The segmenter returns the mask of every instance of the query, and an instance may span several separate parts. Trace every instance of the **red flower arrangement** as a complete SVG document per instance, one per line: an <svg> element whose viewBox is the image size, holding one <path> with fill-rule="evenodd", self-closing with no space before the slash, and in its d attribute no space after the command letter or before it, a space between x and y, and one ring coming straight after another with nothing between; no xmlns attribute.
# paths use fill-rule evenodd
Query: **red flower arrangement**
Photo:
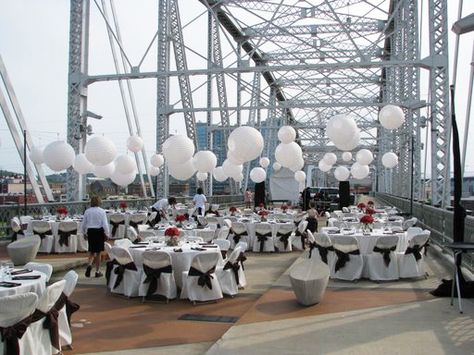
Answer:
<svg viewBox="0 0 474 355"><path fill-rule="evenodd" d="M367 207L365 211L365 214L370 215L371 215L375 214L375 210L373 208Z"/></svg>
<svg viewBox="0 0 474 355"><path fill-rule="evenodd" d="M288 205L284 204L282 204L281 209L282 211L286 211L288 209Z"/></svg>
<svg viewBox="0 0 474 355"><path fill-rule="evenodd" d="M128 207L126 202L122 201L121 203L120 201L119 207L122 209L126 209Z"/></svg>
<svg viewBox="0 0 474 355"><path fill-rule="evenodd" d="M357 208L362 209L366 208L366 205L364 203L360 202L357 206Z"/></svg>
<svg viewBox="0 0 474 355"><path fill-rule="evenodd" d="M370 199L367 203L368 206L373 206L374 204L375 203L371 200Z"/></svg>
<svg viewBox="0 0 474 355"><path fill-rule="evenodd" d="M180 230L176 227L170 227L165 230L164 235L170 237L179 237L180 235Z"/></svg>
<svg viewBox="0 0 474 355"><path fill-rule="evenodd" d="M360 222L367 225L367 224L371 224L374 223L374 218L370 215L367 214L365 215L360 218Z"/></svg>
<svg viewBox="0 0 474 355"><path fill-rule="evenodd" d="M175 222L181 223L185 221L186 221L186 216L184 215L177 215L175 219L177 221Z"/></svg>
<svg viewBox="0 0 474 355"><path fill-rule="evenodd" d="M258 215L262 217L266 217L269 213L269 212L265 210L262 210L258 212Z"/></svg>
<svg viewBox="0 0 474 355"><path fill-rule="evenodd" d="M235 206L231 206L229 209L229 212L233 213L237 212L237 208Z"/></svg>
<svg viewBox="0 0 474 355"><path fill-rule="evenodd" d="M259 208L263 209L264 208L264 204L262 203L260 203L259 206Z"/></svg>
<svg viewBox="0 0 474 355"><path fill-rule="evenodd" d="M65 215L68 214L68 211L66 207L62 206L63 207L58 207L56 211L57 211L57 213L61 215Z"/></svg>

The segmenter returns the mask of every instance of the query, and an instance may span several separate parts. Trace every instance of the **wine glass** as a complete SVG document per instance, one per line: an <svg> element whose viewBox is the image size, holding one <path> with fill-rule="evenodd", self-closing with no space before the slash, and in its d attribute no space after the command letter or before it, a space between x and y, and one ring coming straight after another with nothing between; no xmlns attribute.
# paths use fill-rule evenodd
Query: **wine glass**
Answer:
<svg viewBox="0 0 474 355"><path fill-rule="evenodd" d="M14 266L13 262L6 262L5 265L6 275L6 279L10 281L11 279L11 273L13 270Z"/></svg>

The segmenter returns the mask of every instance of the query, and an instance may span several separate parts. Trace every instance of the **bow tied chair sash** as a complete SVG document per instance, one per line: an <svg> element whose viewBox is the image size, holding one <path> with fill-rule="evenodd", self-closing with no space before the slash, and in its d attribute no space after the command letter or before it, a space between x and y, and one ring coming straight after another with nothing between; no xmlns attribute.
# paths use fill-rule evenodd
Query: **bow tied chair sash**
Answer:
<svg viewBox="0 0 474 355"><path fill-rule="evenodd" d="M291 231L287 233L281 233L277 232L277 236L279 237L279 241L283 243L284 244L284 248L287 249L289 241L289 237L292 235L292 231Z"/></svg>
<svg viewBox="0 0 474 355"><path fill-rule="evenodd" d="M56 348L56 349L60 349L59 326L58 319L59 313L57 309L56 308L56 304L46 313L36 309L32 316L32 322L35 322L45 317L43 324L43 328L49 330L50 338L52 346Z"/></svg>
<svg viewBox="0 0 474 355"><path fill-rule="evenodd" d="M54 308L59 312L65 305L66 309L66 313L68 321L69 327L71 324L71 317L73 313L80 309L79 305L71 301L67 295L63 292L55 303Z"/></svg>
<svg viewBox="0 0 474 355"><path fill-rule="evenodd" d="M24 231L23 230L19 230L21 231L13 232L12 236L11 241L12 242L16 241L18 237L18 235L24 235Z"/></svg>
<svg viewBox="0 0 474 355"><path fill-rule="evenodd" d="M390 253L395 251L396 250L396 246L393 246L389 248L380 248L376 246L373 249L374 252L382 253L385 266L388 267L391 261L390 254Z"/></svg>
<svg viewBox="0 0 474 355"><path fill-rule="evenodd" d="M129 226L133 227L138 233L138 224L139 226L140 222L131 221L130 219L129 224Z"/></svg>
<svg viewBox="0 0 474 355"><path fill-rule="evenodd" d="M60 246L64 246L65 244L68 248L69 246L69 240L71 235L73 235L77 234L77 229L76 229L69 231L65 231L59 230L58 233L59 237L59 241L58 242Z"/></svg>
<svg viewBox="0 0 474 355"><path fill-rule="evenodd" d="M245 231L241 233L236 233L235 231L231 230L231 231L233 235L233 239L235 244L239 243L242 236L246 235L248 233Z"/></svg>
<svg viewBox="0 0 474 355"><path fill-rule="evenodd" d="M112 236L115 236L117 230L119 226L120 225L124 225L125 223L125 221L123 220L119 222L115 222L111 221L110 223L112 226Z"/></svg>
<svg viewBox="0 0 474 355"><path fill-rule="evenodd" d="M425 244L421 245L416 244L412 247L408 247L406 250L405 255L412 254L414 255L416 261L420 260L421 258L421 253L424 247L425 249L425 256L426 254L426 249L429 245L429 243L427 241Z"/></svg>
<svg viewBox="0 0 474 355"><path fill-rule="evenodd" d="M259 241L260 245L260 252L263 252L264 246L265 243L268 238L272 236L272 232L270 231L271 232L263 233L256 232L257 240Z"/></svg>
<svg viewBox="0 0 474 355"><path fill-rule="evenodd" d="M337 258L335 265L335 272L336 272L340 269L344 268L346 263L350 260L350 255L360 255L360 250L358 249L348 252L344 252L335 248L334 248Z"/></svg>
<svg viewBox="0 0 474 355"><path fill-rule="evenodd" d="M118 262L115 259L107 261L106 266L106 270L105 274L107 285L109 284L110 276L113 269L114 265L118 265Z"/></svg>
<svg viewBox="0 0 474 355"><path fill-rule="evenodd" d="M42 241L46 236L52 235L52 230L50 230L52 229L48 230L44 232L40 232L33 230L35 235L36 234L39 235Z"/></svg>
<svg viewBox="0 0 474 355"><path fill-rule="evenodd" d="M161 268L155 268L157 269L152 268L145 264L144 263L143 267L146 277L144 281L144 283L148 283L150 284L147 292L147 297L149 297L153 295L156 291L157 290L158 282L162 273L166 273L171 274L172 272L172 266L171 264Z"/></svg>
<svg viewBox="0 0 474 355"><path fill-rule="evenodd" d="M328 264L328 252L330 251L334 251L334 250L333 246L329 246L325 247L321 245L316 242L310 242L309 245L309 258L311 258L312 253L313 249L317 248L320 255L321 259L324 263Z"/></svg>
<svg viewBox="0 0 474 355"><path fill-rule="evenodd" d="M241 264L242 270L245 270L244 265L244 261L248 260L247 259L244 252L241 252L237 260Z"/></svg>
<svg viewBox="0 0 474 355"><path fill-rule="evenodd" d="M188 276L195 276L199 277L198 281L198 285L202 287L203 287L207 286L211 291L212 289L212 285L211 281L213 278L212 274L215 272L215 266L205 272L200 271L193 267L190 267Z"/></svg>
<svg viewBox="0 0 474 355"><path fill-rule="evenodd" d="M8 327L0 327L0 331L1 339L4 344L4 350L3 355L20 355L20 350L19 341L22 337L26 331L32 320L31 316L29 316L15 324Z"/></svg>
<svg viewBox="0 0 474 355"><path fill-rule="evenodd" d="M239 283L239 277L238 272L240 268L239 261L237 260L233 263L229 261L225 264L223 270L226 270L231 269L234 274L237 286Z"/></svg>
<svg viewBox="0 0 474 355"><path fill-rule="evenodd" d="M113 289L117 288L121 283L123 279L124 274L126 270L137 271L137 267L133 261L124 265L117 262L117 266L115 268L114 272L117 276Z"/></svg>

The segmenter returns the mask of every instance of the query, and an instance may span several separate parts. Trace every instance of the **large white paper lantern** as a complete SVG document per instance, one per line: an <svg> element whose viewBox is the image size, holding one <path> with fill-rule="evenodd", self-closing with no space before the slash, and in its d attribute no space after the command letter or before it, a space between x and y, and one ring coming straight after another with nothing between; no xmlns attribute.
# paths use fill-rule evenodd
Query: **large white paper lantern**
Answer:
<svg viewBox="0 0 474 355"><path fill-rule="evenodd" d="M237 182L239 182L243 181L244 178L243 173L241 173L237 176L232 178Z"/></svg>
<svg viewBox="0 0 474 355"><path fill-rule="evenodd" d="M356 155L356 161L362 165L366 165L370 164L373 160L373 155L371 151L367 149L362 149L358 151Z"/></svg>
<svg viewBox="0 0 474 355"><path fill-rule="evenodd" d="M335 153L329 152L331 153L325 153L325 155L323 157L324 162L328 165L334 165L337 161L337 157Z"/></svg>
<svg viewBox="0 0 474 355"><path fill-rule="evenodd" d="M216 181L221 182L225 181L228 177L224 172L222 166L218 166L220 167L216 167L213 171L213 176Z"/></svg>
<svg viewBox="0 0 474 355"><path fill-rule="evenodd" d="M233 177L231 178L238 177L239 175L243 169L243 165L237 165L233 164L227 159L223 162L222 166L224 174L228 177Z"/></svg>
<svg viewBox="0 0 474 355"><path fill-rule="evenodd" d="M121 174L120 172L116 171L111 175L111 180L117 185L123 187L125 187L134 182L134 181L136 177L136 172L134 172L127 174Z"/></svg>
<svg viewBox="0 0 474 355"><path fill-rule="evenodd" d="M267 168L269 166L270 162L269 158L265 157L262 157L259 161L260 166L263 168Z"/></svg>
<svg viewBox="0 0 474 355"><path fill-rule="evenodd" d="M191 158L183 163L175 163L167 162L168 168L168 170L171 176L178 180L184 181L189 179L193 176L196 171L192 162L192 158Z"/></svg>
<svg viewBox="0 0 474 355"><path fill-rule="evenodd" d="M350 169L352 176L356 179L363 179L368 176L370 171L368 165L363 165L358 162L355 162L351 167L351 171Z"/></svg>
<svg viewBox="0 0 474 355"><path fill-rule="evenodd" d="M212 172L215 167L216 167L217 163L217 158L215 154L212 152L207 150L205 151L199 151L194 155L193 160L194 167L195 167L197 171L203 173Z"/></svg>
<svg viewBox="0 0 474 355"><path fill-rule="evenodd" d="M350 174L350 171L344 166L339 166L335 168L334 174L335 178L339 181L345 181L349 178Z"/></svg>
<svg viewBox="0 0 474 355"><path fill-rule="evenodd" d="M258 157L262 153L264 145L264 141L263 137L260 132L256 129L252 127L246 126L241 126L232 131L229 136L227 144L229 149L236 158L245 161L249 161L254 159Z"/></svg>
<svg viewBox="0 0 474 355"><path fill-rule="evenodd" d="M73 163L75 158L75 154L74 150L71 145L68 144L64 141L56 141L51 143L46 146L43 152L43 156L44 162L51 170L56 171L61 171L66 169L70 167Z"/></svg>
<svg viewBox="0 0 474 355"><path fill-rule="evenodd" d="M357 130L357 126L352 116L342 114L338 114L330 118L327 124L326 133L330 140L335 143L339 143L346 142L351 140Z"/></svg>
<svg viewBox="0 0 474 355"><path fill-rule="evenodd" d="M275 152L275 157L278 162L284 167L289 168L295 164L295 159L298 157L302 157L302 152L301 148L298 144L294 142L288 143L281 143L276 147Z"/></svg>
<svg viewBox="0 0 474 355"><path fill-rule="evenodd" d="M403 125L405 118L403 110L399 107L394 105L386 105L380 110L379 115L379 120L382 126L387 129L396 129Z"/></svg>
<svg viewBox="0 0 474 355"><path fill-rule="evenodd" d="M336 142L334 142L335 146L340 150L345 151L350 151L354 149L359 145L360 139L360 131L358 128L352 137L352 138L346 141Z"/></svg>
<svg viewBox="0 0 474 355"><path fill-rule="evenodd" d="M299 170L303 169L304 165L304 159L301 157L296 157L293 164L288 168L294 172L295 172Z"/></svg>
<svg viewBox="0 0 474 355"><path fill-rule="evenodd" d="M129 174L133 172L136 172L137 168L137 166L135 160L131 157L127 155L119 155L115 160L115 169L120 173L126 175L124 174Z"/></svg>
<svg viewBox="0 0 474 355"><path fill-rule="evenodd" d="M391 152L386 152L382 157L382 164L387 168L394 168L398 163L398 157L395 153Z"/></svg>
<svg viewBox="0 0 474 355"><path fill-rule="evenodd" d="M343 152L342 155L342 160L346 162L347 162L352 160L352 153L350 152Z"/></svg>
<svg viewBox="0 0 474 355"><path fill-rule="evenodd" d="M195 151L195 148L193 142L189 137L182 135L174 135L165 140L163 144L163 154L168 163L173 163L181 164L186 162L192 158Z"/></svg>
<svg viewBox="0 0 474 355"><path fill-rule="evenodd" d="M205 181L207 179L208 175L206 172L198 172L196 175L198 181Z"/></svg>
<svg viewBox="0 0 474 355"><path fill-rule="evenodd" d="M282 166L281 165L279 162L274 162L272 166L274 171L276 172L280 170Z"/></svg>
<svg viewBox="0 0 474 355"><path fill-rule="evenodd" d="M296 181L301 182L299 183L305 182L306 178L306 176L305 172L300 170L301 171L297 171L294 173L294 177Z"/></svg>
<svg viewBox="0 0 474 355"><path fill-rule="evenodd" d="M328 172L330 169L331 171L332 165L327 164L324 160L320 160L318 164L319 169L324 172Z"/></svg>
<svg viewBox="0 0 474 355"><path fill-rule="evenodd" d="M140 136L136 135L131 135L127 140L127 147L130 151L134 152L138 152L141 151L144 145L143 139Z"/></svg>
<svg viewBox="0 0 474 355"><path fill-rule="evenodd" d="M102 166L106 165L110 163L116 158L117 152L115 145L109 138L102 136L95 136L87 141L85 148L85 154L87 158L93 165L98 166Z"/></svg>
<svg viewBox="0 0 474 355"><path fill-rule="evenodd" d="M41 164L44 162L43 151L44 150L39 147L33 146L30 152L29 156L32 162L36 164Z"/></svg>
<svg viewBox="0 0 474 355"><path fill-rule="evenodd" d="M74 170L80 174L84 174L93 173L95 168L94 165L89 162L86 157L85 154L81 153L76 156L73 165Z"/></svg>
<svg viewBox="0 0 474 355"><path fill-rule="evenodd" d="M236 156L232 151L228 151L227 154L227 158L232 164L237 165L241 165L246 162L245 161L245 160L241 158Z"/></svg>
<svg viewBox="0 0 474 355"><path fill-rule="evenodd" d="M264 169L260 167L254 167L250 172L250 178L253 182L258 183L265 181L266 177L266 173Z"/></svg>
<svg viewBox="0 0 474 355"><path fill-rule="evenodd" d="M293 142L296 138L296 132L294 128L290 126L283 126L279 129L278 134L278 139L283 143L288 143Z"/></svg>
<svg viewBox="0 0 474 355"><path fill-rule="evenodd" d="M94 175L101 178L111 178L115 171L115 162L111 162L111 163L101 166L95 166L94 171Z"/></svg>
<svg viewBox="0 0 474 355"><path fill-rule="evenodd" d="M149 172L151 176L158 176L160 172L160 168L159 168L155 166L150 166L149 168Z"/></svg>
<svg viewBox="0 0 474 355"><path fill-rule="evenodd" d="M162 166L164 162L164 158L162 154L153 154L151 157L150 161L151 165L152 165L158 168Z"/></svg>

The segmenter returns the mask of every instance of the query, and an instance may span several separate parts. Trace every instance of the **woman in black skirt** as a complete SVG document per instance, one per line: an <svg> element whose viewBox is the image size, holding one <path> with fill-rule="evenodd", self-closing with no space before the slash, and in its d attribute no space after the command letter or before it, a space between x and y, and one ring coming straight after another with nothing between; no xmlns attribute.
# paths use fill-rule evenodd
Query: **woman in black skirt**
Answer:
<svg viewBox="0 0 474 355"><path fill-rule="evenodd" d="M310 207L307 212L308 215L306 219L308 223L307 228L307 230L309 230L313 233L317 232L318 230L318 223L317 219L318 213L315 208L315 203L310 201L309 206Z"/></svg>
<svg viewBox="0 0 474 355"><path fill-rule="evenodd" d="M95 277L100 277L103 275L100 271L101 253L104 249L104 242L110 234L109 231L109 227L105 211L100 207L101 201L100 197L94 195L91 199L91 207L85 211L81 229L88 242L89 259L87 268L85 274L86 277L90 277L93 261L95 264L96 270Z"/></svg>

